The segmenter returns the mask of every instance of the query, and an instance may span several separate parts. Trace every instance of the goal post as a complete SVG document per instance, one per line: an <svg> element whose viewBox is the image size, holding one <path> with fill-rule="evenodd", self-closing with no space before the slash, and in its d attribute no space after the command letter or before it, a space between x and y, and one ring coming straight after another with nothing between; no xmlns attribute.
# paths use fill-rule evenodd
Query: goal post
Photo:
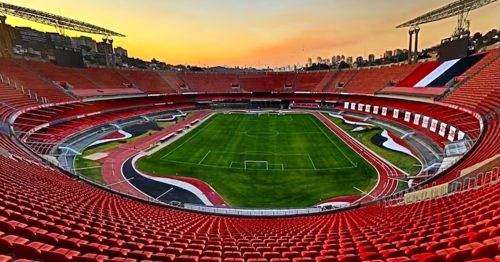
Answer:
<svg viewBox="0 0 500 262"><path fill-rule="evenodd" d="M258 169L269 170L269 165L268 161L263 161L249 160L245 160L244 163L244 169Z"/></svg>

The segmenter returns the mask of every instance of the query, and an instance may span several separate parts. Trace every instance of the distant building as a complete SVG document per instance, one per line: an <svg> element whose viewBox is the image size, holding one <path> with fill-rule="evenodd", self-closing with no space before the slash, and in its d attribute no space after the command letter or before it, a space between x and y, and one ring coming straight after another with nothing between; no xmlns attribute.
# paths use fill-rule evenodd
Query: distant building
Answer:
<svg viewBox="0 0 500 262"><path fill-rule="evenodd" d="M374 63L375 61L375 55L374 54L370 54L368 57L368 62L370 63Z"/></svg>
<svg viewBox="0 0 500 262"><path fill-rule="evenodd" d="M313 64L312 59L313 58L308 58L308 61L307 66L310 66L308 67L312 66L312 62Z"/></svg>
<svg viewBox="0 0 500 262"><path fill-rule="evenodd" d="M401 49L395 49L393 52L393 56L399 56L403 54L405 52Z"/></svg>
<svg viewBox="0 0 500 262"><path fill-rule="evenodd" d="M358 56L356 59L356 63L358 64L362 64L364 60L362 56Z"/></svg>
<svg viewBox="0 0 500 262"><path fill-rule="evenodd" d="M72 49L72 42L70 37L64 36L57 33L46 33L47 45L48 43L49 48L55 48Z"/></svg>
<svg viewBox="0 0 500 262"><path fill-rule="evenodd" d="M32 48L38 50L45 50L47 47L47 36L45 33L26 27L16 27L15 29L17 30L19 38L17 39L19 43L15 43L25 48Z"/></svg>
<svg viewBox="0 0 500 262"><path fill-rule="evenodd" d="M84 53L87 52L92 53L96 53L98 52L97 48L97 44L95 40L89 37L85 36L81 36L79 37L75 37L71 39L73 48L84 51Z"/></svg>
<svg viewBox="0 0 500 262"><path fill-rule="evenodd" d="M345 60L346 63L350 65L354 64L353 63L353 57L347 57Z"/></svg>
<svg viewBox="0 0 500 262"><path fill-rule="evenodd" d="M387 50L386 52L385 50L384 57L385 59L389 59L392 58L393 54L393 51L391 50Z"/></svg>
<svg viewBox="0 0 500 262"><path fill-rule="evenodd" d="M323 61L321 57L319 56L318 56L316 61L317 61L318 64L321 64Z"/></svg>
<svg viewBox="0 0 500 262"><path fill-rule="evenodd" d="M115 51L115 55L120 58L128 58L128 51L125 49L121 47L117 47L113 50Z"/></svg>

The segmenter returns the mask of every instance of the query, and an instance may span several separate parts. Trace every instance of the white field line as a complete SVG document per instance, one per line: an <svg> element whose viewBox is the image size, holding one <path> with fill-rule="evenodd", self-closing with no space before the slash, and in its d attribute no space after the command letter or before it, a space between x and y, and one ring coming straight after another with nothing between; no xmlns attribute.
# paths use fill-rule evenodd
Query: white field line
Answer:
<svg viewBox="0 0 500 262"><path fill-rule="evenodd" d="M336 147L347 160L351 163L353 167L354 167L358 166L345 154L343 150L341 150L339 146L335 143L317 123L311 118L309 118L322 132L327 139Z"/></svg>
<svg viewBox="0 0 500 262"><path fill-rule="evenodd" d="M312 158L311 158L310 154L307 154L308 157L314 169L314 170L318 170L317 169L314 163Z"/></svg>
<svg viewBox="0 0 500 262"><path fill-rule="evenodd" d="M199 166L206 158L211 152L210 149L206 154L198 163Z"/></svg>
<svg viewBox="0 0 500 262"><path fill-rule="evenodd" d="M205 164L201 164L189 162L165 159L161 161L164 162L168 162L181 164L197 166L213 167L215 168L226 169L245 170L245 168L231 167L235 164L240 164L244 162L233 162L228 166L213 165ZM284 169L284 167L283 167L279 169L269 169L272 170L278 170L285 169L282 171L321 171L336 170L340 170L357 168L357 166L342 166L344 167L323 168L312 169L296 168L298 169L290 168ZM281 163L279 164L268 164L271 166L279 166L284 165Z"/></svg>
<svg viewBox="0 0 500 262"><path fill-rule="evenodd" d="M195 134L188 139L172 150L170 151L159 159L162 160L171 154L175 151L180 148L185 144L198 135L201 131L202 130L211 124L212 123L208 123L208 124L200 128L199 127L197 128L192 129L193 131L190 132L196 131L197 131ZM206 121L214 115L216 114L211 114L211 115L205 118L205 122ZM186 134L191 133L189 132L184 133Z"/></svg>

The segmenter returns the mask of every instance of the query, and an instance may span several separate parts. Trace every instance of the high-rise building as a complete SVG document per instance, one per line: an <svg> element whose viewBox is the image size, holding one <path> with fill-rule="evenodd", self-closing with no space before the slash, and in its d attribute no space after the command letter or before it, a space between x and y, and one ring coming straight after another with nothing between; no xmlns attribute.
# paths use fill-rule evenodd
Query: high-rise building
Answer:
<svg viewBox="0 0 500 262"><path fill-rule="evenodd" d="M312 66L312 62L313 64L312 59L313 58L308 58L308 63L307 64L309 67Z"/></svg>
<svg viewBox="0 0 500 262"><path fill-rule="evenodd" d="M392 58L393 55L393 51L391 50L387 50L386 52L385 50L384 57L384 58L388 59Z"/></svg>
<svg viewBox="0 0 500 262"><path fill-rule="evenodd" d="M374 63L375 61L375 55L374 54L370 54L368 57L368 62L370 63Z"/></svg>
<svg viewBox="0 0 500 262"><path fill-rule="evenodd" d="M317 61L318 64L321 64L323 61L321 57L319 56L318 56L316 61Z"/></svg>
<svg viewBox="0 0 500 262"><path fill-rule="evenodd" d="M347 57L345 60L347 64L352 65L353 63L353 57Z"/></svg>
<svg viewBox="0 0 500 262"><path fill-rule="evenodd" d="M360 66L364 64L364 60L362 56L358 56L356 59L356 63L359 67Z"/></svg>

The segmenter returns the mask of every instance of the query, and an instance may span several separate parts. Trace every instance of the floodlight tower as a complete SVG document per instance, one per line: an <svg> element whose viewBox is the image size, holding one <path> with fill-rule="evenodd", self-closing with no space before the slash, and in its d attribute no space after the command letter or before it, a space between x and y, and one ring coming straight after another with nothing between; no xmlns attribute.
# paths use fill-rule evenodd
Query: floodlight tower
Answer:
<svg viewBox="0 0 500 262"><path fill-rule="evenodd" d="M415 56L418 56L418 35L420 31L419 25L433 22L445 19L450 17L457 16L457 26L451 36L458 37L469 31L470 20L468 20L468 16L471 11L495 2L498 0L458 0L422 15L397 26L396 28L402 28L409 27L410 40L409 57L408 61L411 63L413 34L415 34Z"/></svg>
<svg viewBox="0 0 500 262"><path fill-rule="evenodd" d="M107 68L108 67L112 67L114 68L116 63L113 46L113 40L111 36L107 35L102 38L103 40L103 42L102 42L105 55L105 60Z"/></svg>

